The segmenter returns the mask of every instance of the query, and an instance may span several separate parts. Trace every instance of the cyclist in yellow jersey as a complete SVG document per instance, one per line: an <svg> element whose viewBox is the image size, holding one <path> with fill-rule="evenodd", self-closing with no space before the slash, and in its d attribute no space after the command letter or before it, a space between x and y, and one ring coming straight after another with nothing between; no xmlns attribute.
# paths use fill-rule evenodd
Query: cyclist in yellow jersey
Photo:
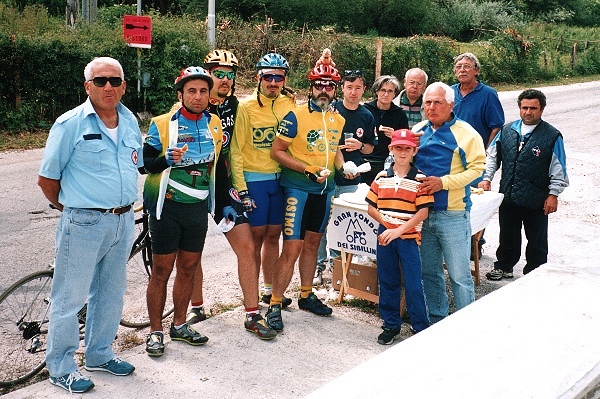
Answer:
<svg viewBox="0 0 600 399"><path fill-rule="evenodd" d="M301 283L301 290L298 302L299 308L325 317L332 313L332 309L321 302L312 291L312 283L316 265L318 247L330 213L331 201L335 185L332 171L334 167L341 168L343 164L343 158L338 147L345 121L343 117L332 110L331 105L335 97L337 85L341 78L337 70L329 65L319 65L309 73L310 97L308 104L293 110L280 123L277 136L271 150L271 156L282 165L281 185L283 186L285 205L282 252L277 263L278 274L273 287L273 292L267 316L267 323L278 332L284 329L281 314L282 296L292 277L295 263L298 258Z"/></svg>
<svg viewBox="0 0 600 399"><path fill-rule="evenodd" d="M234 130L234 124L239 102L234 94L235 86L235 76L238 66L238 59L230 50L216 49L205 55L204 66L210 74L214 82L214 86L210 92L208 110L212 113L219 116L223 129L223 146L220 159L216 165L215 182L215 212L213 216L214 221L221 228L237 258L239 283L242 290L245 311L244 324L245 329L257 335L260 339L267 340L275 338L277 334L273 329L268 326L260 314L258 301L259 297L259 288L258 284L260 264L255 262L255 258L247 255L254 252L254 245L252 241L247 239L252 234L250 225L239 196L236 190L232 188L230 172L229 150ZM191 306L186 319L190 325L206 319L203 303L203 275L201 262L199 262L194 275L194 283L191 299Z"/></svg>
<svg viewBox="0 0 600 399"><path fill-rule="evenodd" d="M279 183L281 169L277 161L273 160L270 155L271 147L275 138L277 126L287 113L296 107L293 92L285 86L290 65L284 57L276 53L267 53L256 64L258 85L253 95L240 102L235 122L231 148L232 181L241 198L251 227L254 246L254 258L257 265L262 265L264 281L263 302L270 303L271 292L275 271L275 264L279 255L279 241L283 216L283 193ZM288 306L292 301L288 298L284 298L283 307Z"/></svg>

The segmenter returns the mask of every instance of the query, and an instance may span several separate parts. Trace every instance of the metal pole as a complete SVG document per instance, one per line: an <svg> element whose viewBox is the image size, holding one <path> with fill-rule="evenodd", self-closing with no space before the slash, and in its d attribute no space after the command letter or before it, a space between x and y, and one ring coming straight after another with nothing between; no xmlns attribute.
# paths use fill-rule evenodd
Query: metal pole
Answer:
<svg viewBox="0 0 600 399"><path fill-rule="evenodd" d="M137 78L138 76L137 82L137 86L138 98L140 97L141 91L141 48L137 48ZM137 16L141 16L142 7L142 3L141 0L137 0Z"/></svg>
<svg viewBox="0 0 600 399"><path fill-rule="evenodd" d="M208 10L207 37L210 48L213 49L215 48L215 0L208 0Z"/></svg>

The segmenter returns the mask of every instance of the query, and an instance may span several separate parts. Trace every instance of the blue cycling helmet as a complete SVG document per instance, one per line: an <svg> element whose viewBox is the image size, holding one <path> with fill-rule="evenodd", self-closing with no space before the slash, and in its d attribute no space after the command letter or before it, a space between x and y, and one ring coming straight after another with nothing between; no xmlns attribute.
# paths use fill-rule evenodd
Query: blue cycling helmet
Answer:
<svg viewBox="0 0 600 399"><path fill-rule="evenodd" d="M210 90L212 90L213 84L214 84L212 78L208 72L204 68L195 66L191 66L182 70L177 78L175 79L174 86L177 91L182 91L185 83L190 80L195 79L200 79L205 80L208 84Z"/></svg>
<svg viewBox="0 0 600 399"><path fill-rule="evenodd" d="M268 53L262 56L258 62L256 66L257 71L260 71L262 69L281 69L287 72L289 69L289 64L287 60L281 55L277 53Z"/></svg>

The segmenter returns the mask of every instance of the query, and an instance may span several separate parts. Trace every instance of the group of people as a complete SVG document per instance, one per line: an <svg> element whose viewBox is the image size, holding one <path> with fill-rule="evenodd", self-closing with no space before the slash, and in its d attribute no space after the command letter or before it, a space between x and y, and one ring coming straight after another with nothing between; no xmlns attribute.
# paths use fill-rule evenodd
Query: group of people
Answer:
<svg viewBox="0 0 600 399"><path fill-rule="evenodd" d="M79 345L77 311L88 301L85 337L85 369L123 376L133 373L134 366L116 356L111 347L119 324L125 288L125 266L134 236L132 204L136 201L138 173L146 175L143 193L144 207L150 214L153 266L146 297L151 326L145 346L149 356L161 356L165 349L161 316L166 302L168 278L176 269L172 295L175 309L169 337L198 347L209 340L191 325L205 319L201 257L211 215L237 256L239 281L244 299L244 328L267 341L284 329L282 310L293 302L284 295L298 262L300 278L299 308L321 316L331 315L333 310L313 293L313 284L320 283L327 258L325 233L334 195L355 191L360 181L371 185L367 200L370 215L380 223L377 250L380 291L379 306L384 325L377 342L390 345L400 334L400 291L404 283L412 328L417 332L449 315L443 265L448 269L457 311L475 300L469 262L471 184L488 190L496 169L502 168L500 191L506 195L500 210L500 245L490 279L510 278L520 255L520 230L523 223L528 240L526 273L546 262L548 214L557 211L557 197L568 184L562 135L541 118L547 100L539 90L524 90L518 101L522 119L506 125L496 92L478 80L479 64L473 53L460 54L453 65L459 83L451 87L439 82L427 86L427 74L417 67L406 72L403 91L396 76L382 75L373 84L374 101L361 104L367 84L361 70L347 70L341 75L330 58L310 69L308 103L298 104L294 91L286 86L290 65L280 53L266 53L256 64L257 87L252 95L239 101L234 93L238 61L232 51L217 49L206 55L203 65L184 68L174 81L178 101L169 112L153 118L144 142L134 115L119 102L127 87L120 62L107 56L94 59L84 69L87 102L59 117L51 129L37 181L47 199L62 212L56 235L56 252L47 358L50 382L71 392L87 392L95 384L79 372L73 357ZM361 174L350 166L370 162L371 170ZM259 300L269 305L264 318L260 313ZM384 171L384 161L391 154L395 161ZM264 286L260 297L259 276L262 267ZM336 99L340 88L344 98Z"/></svg>

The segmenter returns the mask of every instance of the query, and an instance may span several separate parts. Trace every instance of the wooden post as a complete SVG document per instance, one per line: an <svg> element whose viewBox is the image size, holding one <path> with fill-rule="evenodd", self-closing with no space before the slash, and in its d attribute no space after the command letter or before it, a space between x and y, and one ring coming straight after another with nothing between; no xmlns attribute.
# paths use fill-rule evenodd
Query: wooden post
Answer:
<svg viewBox="0 0 600 399"><path fill-rule="evenodd" d="M377 79L381 74L381 68L382 48L382 40L377 38L376 62L375 69L375 79Z"/></svg>
<svg viewBox="0 0 600 399"><path fill-rule="evenodd" d="M577 43L575 42L572 47L571 56L571 69L573 70L575 69L576 61L576 51Z"/></svg>

